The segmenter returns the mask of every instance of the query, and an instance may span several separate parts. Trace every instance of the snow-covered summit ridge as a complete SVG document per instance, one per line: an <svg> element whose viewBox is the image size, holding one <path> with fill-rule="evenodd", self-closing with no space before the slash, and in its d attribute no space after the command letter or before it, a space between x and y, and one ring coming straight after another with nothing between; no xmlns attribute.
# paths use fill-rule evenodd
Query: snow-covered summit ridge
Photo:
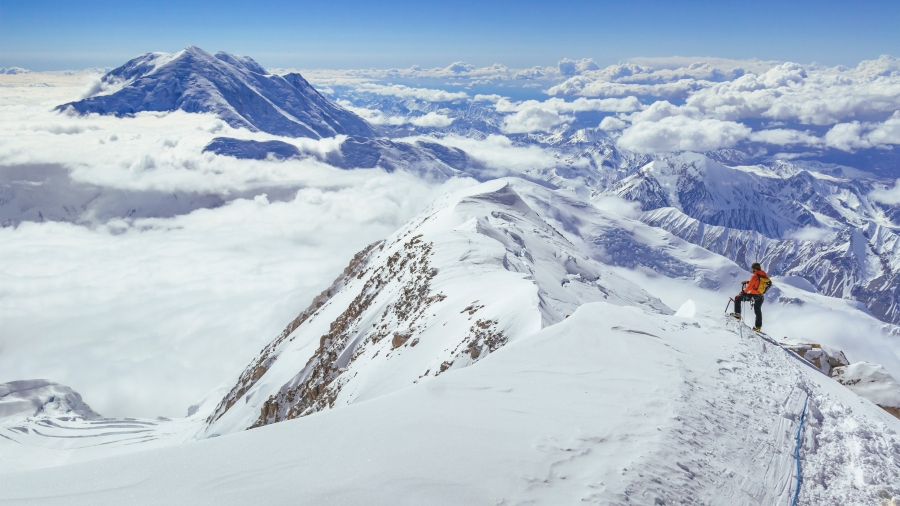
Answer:
<svg viewBox="0 0 900 506"><path fill-rule="evenodd" d="M341 134L371 137L374 133L366 121L322 96L299 74L271 75L251 58L222 52L212 55L195 46L173 53L148 53L133 59L105 75L91 97L59 106L59 110L71 109L81 114L97 113L124 116L143 111L166 111L207 112L216 114L232 126L284 136L320 138Z"/></svg>
<svg viewBox="0 0 900 506"><path fill-rule="evenodd" d="M603 227L601 213L590 206L541 186L516 179L499 179L443 197L383 243L376 243L358 254L331 288L325 292L250 364L210 418L209 436L261 426L384 395L430 377L477 363L506 344L561 321L586 302L604 301L623 306L638 306L657 313L671 314L673 310L638 286L614 273L600 258L617 258L617 253L608 251L599 238L593 252L573 243L548 221L560 209L541 207L539 202L555 200L568 212ZM620 230L616 235L626 242L628 233ZM607 221L606 226L614 230L618 224ZM678 262L672 261L669 268L678 269Z"/></svg>
<svg viewBox="0 0 900 506"><path fill-rule="evenodd" d="M804 476L800 491L801 503L822 505L875 504L900 495L895 459L900 421L762 339L728 331L716 317L701 308L691 319L599 302L581 305L568 319L517 340L477 364L353 406L214 439L53 468L0 475L0 486L8 500L40 505L116 503L157 504L162 497L177 505L210 501L224 505L254 503L262 492L279 502L308 504L333 503L449 504L456 502L554 505L577 501L598 504L788 504L793 493L797 428L805 407L805 422L800 444Z"/></svg>

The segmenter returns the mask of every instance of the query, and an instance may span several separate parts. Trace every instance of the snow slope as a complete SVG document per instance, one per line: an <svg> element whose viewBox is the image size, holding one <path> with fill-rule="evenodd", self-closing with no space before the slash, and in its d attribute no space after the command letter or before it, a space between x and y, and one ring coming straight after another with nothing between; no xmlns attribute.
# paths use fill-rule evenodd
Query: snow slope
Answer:
<svg viewBox="0 0 900 506"><path fill-rule="evenodd" d="M724 327L719 318L701 311L690 319L600 302L581 306L570 318L502 347L475 366L449 372L375 399L228 436L36 471L0 474L0 504L332 504L649 504L788 504L792 493L794 437L804 402L809 397L801 452L804 476L800 504L834 505L873 504L899 494L900 470L895 463L900 422L769 342Z"/></svg>
<svg viewBox="0 0 900 506"><path fill-rule="evenodd" d="M528 205L514 188L540 190L538 185L503 178L443 197L386 241L371 246L356 256L341 277L252 362L211 417L207 434L223 434L293 418L385 394L433 376L480 361L507 343L562 320L584 302L605 300L624 306L641 306L666 314L672 310L637 286L612 273L603 264L587 257Z"/></svg>
<svg viewBox="0 0 900 506"><path fill-rule="evenodd" d="M319 138L342 134L370 137L375 134L366 121L322 96L297 73L281 76L271 75L250 58L221 52L212 55L193 45L175 53L149 53L138 57L105 75L92 97L59 106L59 110L71 109L81 114L97 113L123 116L142 111L163 111L212 112L232 126L284 136Z"/></svg>
<svg viewBox="0 0 900 506"><path fill-rule="evenodd" d="M599 209L568 192L513 178L489 182L444 196L392 236L361 251L332 286L313 301L244 371L224 396L214 394L180 420L103 420L24 413L6 420L0 427L0 449L6 457L0 467L0 504L196 503L405 504L557 504L578 501L603 504L787 504L794 483L793 436L808 397L802 448L804 475L801 504L868 504L900 494L900 469L896 465L900 421L778 345L724 318L719 302L746 273L725 258L637 220ZM877 360L894 375L900 368L896 345L882 324L847 301L808 292L777 280L765 310L767 331L810 342L802 328L814 328L821 344L844 349L850 361ZM867 337L825 330L829 319L810 326L803 317L831 314Z"/></svg>

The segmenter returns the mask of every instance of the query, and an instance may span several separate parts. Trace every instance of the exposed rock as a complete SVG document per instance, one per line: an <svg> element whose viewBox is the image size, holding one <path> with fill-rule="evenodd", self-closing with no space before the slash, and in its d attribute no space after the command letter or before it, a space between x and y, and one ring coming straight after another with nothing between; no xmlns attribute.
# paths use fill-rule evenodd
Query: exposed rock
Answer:
<svg viewBox="0 0 900 506"><path fill-rule="evenodd" d="M860 396L869 400L881 407L896 417L900 418L900 385L891 375L887 373L883 366L866 362L859 362L852 364L835 368L832 375L836 380Z"/></svg>
<svg viewBox="0 0 900 506"><path fill-rule="evenodd" d="M410 338L410 334L395 333L392 340L392 348L397 348L401 346L407 342Z"/></svg>
<svg viewBox="0 0 900 506"><path fill-rule="evenodd" d="M319 347L299 374L265 402L261 409L260 416L251 428L303 416L331 407L344 382L337 381L346 368L367 349L367 344L374 344L389 335L385 327L377 327L363 339L354 339L359 335L360 320L384 288L390 282L404 278L396 301L388 305L381 318L391 315L408 326L406 332L394 332L393 343L397 343L399 335L404 343L416 330L415 323L430 306L444 298L442 294L431 294L429 282L436 274L436 270L431 268L429 261L432 245L422 241L419 234L404 244L402 250L396 252L388 258L386 263L373 271L358 294L348 306L330 325L329 332L321 336Z"/></svg>
<svg viewBox="0 0 900 506"><path fill-rule="evenodd" d="M223 399L207 420L209 424L218 419L226 412L260 379L276 360L278 356L274 352L287 337L344 287L348 280L361 274L370 256L381 249L384 241L379 241L368 246L353 257L349 264L333 283L330 287L314 298L309 307L302 312L268 345L261 351L259 355L245 370L240 377L237 383Z"/></svg>
<svg viewBox="0 0 900 506"><path fill-rule="evenodd" d="M805 360L812 364L826 375L833 376L835 368L850 365L842 351L838 350L824 350L820 344L797 344L784 346L788 349L792 351Z"/></svg>

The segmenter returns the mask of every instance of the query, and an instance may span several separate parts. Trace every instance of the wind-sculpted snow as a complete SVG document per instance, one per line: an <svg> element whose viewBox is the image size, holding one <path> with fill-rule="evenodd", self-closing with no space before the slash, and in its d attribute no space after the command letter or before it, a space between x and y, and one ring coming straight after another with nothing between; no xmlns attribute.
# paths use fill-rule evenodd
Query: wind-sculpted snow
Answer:
<svg viewBox="0 0 900 506"><path fill-rule="evenodd" d="M299 74L271 75L250 58L220 52L213 56L194 45L176 53L150 53L136 58L105 75L97 92L89 98L59 106L61 112L70 109L80 114L94 113L127 116L142 111L163 111L210 112L216 114L230 125L283 136L319 138L341 134L370 137L375 134L365 121L322 96Z"/></svg>
<svg viewBox="0 0 900 506"><path fill-rule="evenodd" d="M562 320L584 302L605 300L622 305L637 305L662 313L671 313L669 308L637 286L616 275L576 247L517 193L547 197L554 192L536 185L515 180L499 180L443 198L384 243L358 254L333 287L305 312L250 365L210 419L209 435L265 425L374 397L480 361L510 341Z"/></svg>
<svg viewBox="0 0 900 506"><path fill-rule="evenodd" d="M93 411L82 399L80 394L66 386L44 380L22 380L0 384L0 422L9 423L9 418L14 417L22 418L39 414L53 416L70 416L90 420L100 418L100 415Z"/></svg>

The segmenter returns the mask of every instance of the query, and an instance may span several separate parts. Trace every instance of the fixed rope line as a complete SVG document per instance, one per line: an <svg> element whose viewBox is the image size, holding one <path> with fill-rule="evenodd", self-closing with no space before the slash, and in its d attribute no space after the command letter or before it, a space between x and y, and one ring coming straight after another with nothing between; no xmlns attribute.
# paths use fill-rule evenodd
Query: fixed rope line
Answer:
<svg viewBox="0 0 900 506"><path fill-rule="evenodd" d="M809 398L809 394L808 393L805 401L796 437L795 454L795 460L797 477L796 482L795 490L791 504L791 506L796 506L799 494L800 487L802 480L800 460L799 454L800 448L802 431L805 419L806 410Z"/></svg>
<svg viewBox="0 0 900 506"><path fill-rule="evenodd" d="M795 489L790 506L796 506L799 495L800 486L802 482L802 471L800 463L800 449L802 433L805 420L805 416L809 399L808 392L802 411L795 442L795 452L794 452L796 472L797 477L796 480ZM789 355L794 356L820 373L825 374L819 370L795 354L788 352ZM743 330L744 324L742 320L739 320L739 328L740 336L743 340ZM769 341L783 349L785 349L780 344L764 337L765 340ZM743 301L741 301L741 308L743 311ZM738 302L734 301L736 307ZM728 307L726 305L726 313Z"/></svg>

